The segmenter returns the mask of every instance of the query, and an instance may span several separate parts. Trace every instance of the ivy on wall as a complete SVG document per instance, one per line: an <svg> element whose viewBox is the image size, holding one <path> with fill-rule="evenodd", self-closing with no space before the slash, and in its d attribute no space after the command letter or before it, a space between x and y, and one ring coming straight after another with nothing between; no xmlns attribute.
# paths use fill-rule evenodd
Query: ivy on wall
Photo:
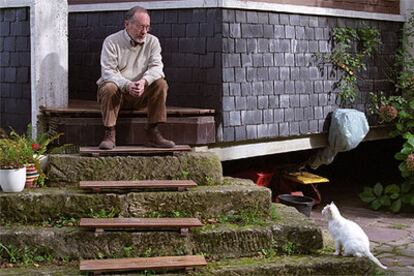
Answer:
<svg viewBox="0 0 414 276"><path fill-rule="evenodd" d="M333 42L333 48L331 53L315 55L318 62L318 67L321 72L323 72L325 65L332 65L331 75L335 73L338 69L341 73L338 81L334 84L334 88L339 90L340 101L340 105L343 106L354 103L358 96L359 89L357 83L360 73L368 68L366 64L368 58L372 57L378 47L381 43L380 37L380 33L377 28L367 27L355 29L347 27L338 28L333 29L331 39Z"/></svg>

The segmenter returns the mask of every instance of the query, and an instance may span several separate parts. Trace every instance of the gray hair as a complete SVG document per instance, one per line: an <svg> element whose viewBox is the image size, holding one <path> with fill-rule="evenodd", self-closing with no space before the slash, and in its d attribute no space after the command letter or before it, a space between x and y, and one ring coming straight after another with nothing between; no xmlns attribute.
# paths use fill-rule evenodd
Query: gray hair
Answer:
<svg viewBox="0 0 414 276"><path fill-rule="evenodd" d="M136 12L145 13L149 15L149 14L148 10L140 6L135 6L128 10L125 16L125 20L130 21L133 19Z"/></svg>

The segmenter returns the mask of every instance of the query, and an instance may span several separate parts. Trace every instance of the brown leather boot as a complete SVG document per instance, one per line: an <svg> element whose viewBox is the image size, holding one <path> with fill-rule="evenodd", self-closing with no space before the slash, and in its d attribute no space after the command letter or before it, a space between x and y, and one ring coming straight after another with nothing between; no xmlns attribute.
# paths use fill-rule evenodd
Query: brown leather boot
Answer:
<svg viewBox="0 0 414 276"><path fill-rule="evenodd" d="M165 139L161 134L157 127L156 126L154 127L146 128L146 135L147 141L145 145L148 146L152 147L165 148L172 148L176 145L173 141Z"/></svg>
<svg viewBox="0 0 414 276"><path fill-rule="evenodd" d="M105 127L105 132L104 137L102 141L99 146L99 149L108 150L115 148L115 140L116 134L115 127Z"/></svg>

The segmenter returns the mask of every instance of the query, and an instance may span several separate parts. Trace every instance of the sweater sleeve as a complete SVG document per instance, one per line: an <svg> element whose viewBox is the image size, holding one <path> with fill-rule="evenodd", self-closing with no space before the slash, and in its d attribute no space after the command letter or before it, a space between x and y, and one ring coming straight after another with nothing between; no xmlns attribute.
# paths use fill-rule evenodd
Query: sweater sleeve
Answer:
<svg viewBox="0 0 414 276"><path fill-rule="evenodd" d="M115 83L122 92L126 92L128 85L131 81L122 76L119 70L118 54L114 43L107 39L105 39L102 49L101 56L101 77L104 82L111 82Z"/></svg>
<svg viewBox="0 0 414 276"><path fill-rule="evenodd" d="M151 45L151 50L147 69L144 74L142 78L146 80L148 84L149 85L150 85L156 80L160 78L164 78L165 76L163 72L163 66L161 52L161 47L158 39L157 38L153 41L153 45Z"/></svg>

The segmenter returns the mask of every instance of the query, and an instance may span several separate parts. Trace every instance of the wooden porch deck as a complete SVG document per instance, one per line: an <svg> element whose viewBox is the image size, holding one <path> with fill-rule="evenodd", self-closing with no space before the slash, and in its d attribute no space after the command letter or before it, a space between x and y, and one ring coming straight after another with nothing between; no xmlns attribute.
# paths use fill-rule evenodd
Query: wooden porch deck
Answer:
<svg viewBox="0 0 414 276"><path fill-rule="evenodd" d="M41 128L44 130L52 129L65 134L59 138L59 144L72 144L82 146L94 146L98 145L103 136L104 132L99 105L94 101L74 100L70 100L68 107L64 108L49 108L41 107L42 116L40 116ZM167 107L167 114L168 118L165 124L160 125L160 130L166 138L174 141L179 145L187 144L190 145L203 145L215 143L216 132L214 115L215 111L212 109L205 109L182 107ZM147 122L146 115L146 109L140 110L121 110L117 125L117 145L139 145L145 142L144 128Z"/></svg>
<svg viewBox="0 0 414 276"><path fill-rule="evenodd" d="M100 109L98 104L96 101L80 100L70 100L67 108L50 108L40 107L42 112L47 115L64 116L85 117L92 116L96 116L100 118ZM167 115L175 117L196 116L214 116L216 110L212 109L206 109L183 107L179 107L167 106ZM146 109L142 109L138 110L120 110L120 117L125 117L129 115L137 117L146 117L147 111Z"/></svg>

